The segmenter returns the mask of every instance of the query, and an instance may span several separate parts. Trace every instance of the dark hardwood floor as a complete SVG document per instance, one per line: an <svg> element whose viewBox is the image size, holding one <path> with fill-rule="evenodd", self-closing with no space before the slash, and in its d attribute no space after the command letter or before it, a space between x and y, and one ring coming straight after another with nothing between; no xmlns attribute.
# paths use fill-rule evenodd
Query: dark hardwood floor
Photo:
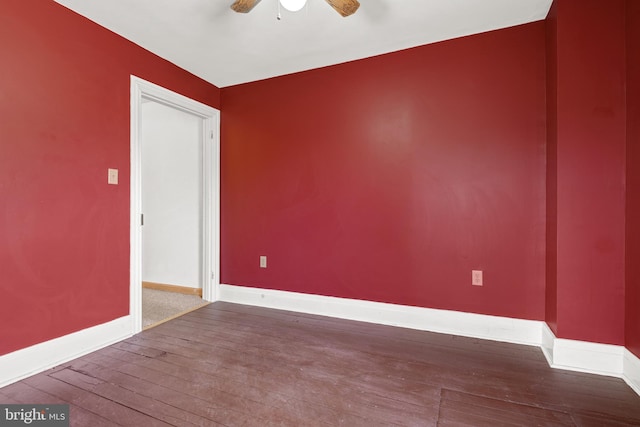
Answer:
<svg viewBox="0 0 640 427"><path fill-rule="evenodd" d="M197 425L256 426L284 425L289 426L343 425L350 426L433 426L609 426L640 425L640 398L620 379L550 369L539 348L473 339L218 302L146 331L124 341L1 389L1 403L70 403L71 425L84 426L128 425L133 426Z"/></svg>

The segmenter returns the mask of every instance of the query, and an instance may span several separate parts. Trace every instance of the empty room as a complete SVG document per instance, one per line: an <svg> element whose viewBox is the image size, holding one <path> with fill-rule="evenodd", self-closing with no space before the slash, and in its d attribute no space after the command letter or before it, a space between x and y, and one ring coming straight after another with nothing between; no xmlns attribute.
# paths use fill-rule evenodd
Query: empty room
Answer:
<svg viewBox="0 0 640 427"><path fill-rule="evenodd" d="M405 426L619 426L640 424L640 0L98 0L0 0L0 425Z"/></svg>

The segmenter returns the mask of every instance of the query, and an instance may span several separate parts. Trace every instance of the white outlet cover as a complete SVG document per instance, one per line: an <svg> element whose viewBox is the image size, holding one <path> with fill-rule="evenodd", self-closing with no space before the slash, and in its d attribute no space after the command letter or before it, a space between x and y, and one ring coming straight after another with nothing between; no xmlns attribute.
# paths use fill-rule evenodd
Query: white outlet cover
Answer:
<svg viewBox="0 0 640 427"><path fill-rule="evenodd" d="M260 256L260 268L267 268L267 257L265 256Z"/></svg>
<svg viewBox="0 0 640 427"><path fill-rule="evenodd" d="M483 286L483 271L479 270L472 270L472 285L477 286Z"/></svg>

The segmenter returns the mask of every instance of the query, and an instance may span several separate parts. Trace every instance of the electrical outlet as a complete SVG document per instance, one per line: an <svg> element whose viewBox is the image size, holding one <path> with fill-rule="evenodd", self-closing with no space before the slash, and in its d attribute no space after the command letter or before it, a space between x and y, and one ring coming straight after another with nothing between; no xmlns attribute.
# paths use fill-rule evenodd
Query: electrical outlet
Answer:
<svg viewBox="0 0 640 427"><path fill-rule="evenodd" d="M479 270L472 270L472 285L475 286L483 286L483 271Z"/></svg>
<svg viewBox="0 0 640 427"><path fill-rule="evenodd" d="M260 256L260 268L267 268L267 257L265 256Z"/></svg>

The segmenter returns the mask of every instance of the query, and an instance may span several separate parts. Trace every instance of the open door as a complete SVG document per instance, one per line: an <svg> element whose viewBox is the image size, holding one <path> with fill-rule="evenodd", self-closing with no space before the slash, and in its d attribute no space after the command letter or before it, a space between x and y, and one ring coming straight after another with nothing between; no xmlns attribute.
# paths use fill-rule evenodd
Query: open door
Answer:
<svg viewBox="0 0 640 427"><path fill-rule="evenodd" d="M137 334L142 328L141 289L143 270L148 277L166 277L161 281L175 281L177 285L198 286L202 288L202 298L207 301L216 301L219 284L219 111L215 109L133 76L131 80L131 251L130 308L133 320L133 332ZM182 236L176 237L175 233L159 233L147 242L146 253L152 253L154 260L147 265L143 264L143 199L146 192L145 208L158 207L163 195L153 196L144 190L143 173L148 181L160 173L161 164L157 164L148 171L142 166L145 159L158 163L170 157L177 161L176 156L182 157L180 163L200 162L195 171L183 172L167 171L165 183L160 176L153 185L163 187L165 191L164 196L171 196L167 202L174 204L158 229L164 228L170 224L181 231ZM195 145L184 149L169 143L155 147L167 152L150 151L144 147L143 132L147 133L149 129L143 129L145 117L149 118L148 111L154 111L155 116L177 117L192 128L189 132L197 134ZM180 205L181 192L188 193L188 200L195 201L196 207L189 201L187 206ZM151 159L158 154L159 159ZM182 268L175 268L180 263Z"/></svg>

